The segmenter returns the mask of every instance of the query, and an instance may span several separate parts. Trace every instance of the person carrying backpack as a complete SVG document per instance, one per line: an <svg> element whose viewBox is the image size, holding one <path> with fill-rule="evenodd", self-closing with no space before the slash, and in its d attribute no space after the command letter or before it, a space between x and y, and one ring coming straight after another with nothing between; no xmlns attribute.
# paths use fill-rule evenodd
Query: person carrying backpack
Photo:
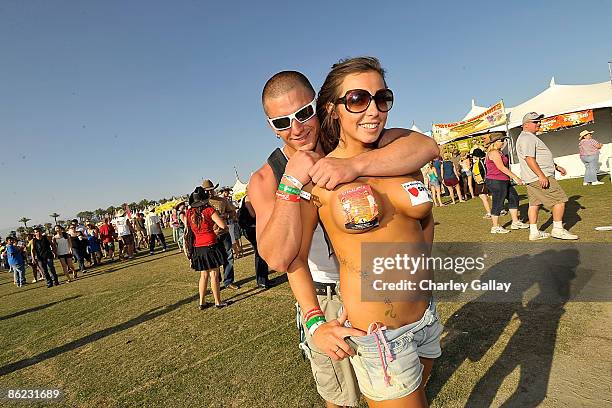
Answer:
<svg viewBox="0 0 612 408"><path fill-rule="evenodd" d="M474 189L474 194L480 198L486 211L483 217L485 219L491 219L491 207L488 197L490 193L485 183L486 177L486 168L484 164L484 159L487 155L481 148L477 147L472 150L471 154L473 159L472 172L474 183L473 187Z"/></svg>
<svg viewBox="0 0 612 408"><path fill-rule="evenodd" d="M247 239L253 247L255 254L255 265L257 285L261 288L268 289L270 285L268 278L269 270L268 266L264 259L259 254L257 249L256 232L256 225L255 212L249 200L247 194L240 202L238 213L238 223L240 227L245 233Z"/></svg>

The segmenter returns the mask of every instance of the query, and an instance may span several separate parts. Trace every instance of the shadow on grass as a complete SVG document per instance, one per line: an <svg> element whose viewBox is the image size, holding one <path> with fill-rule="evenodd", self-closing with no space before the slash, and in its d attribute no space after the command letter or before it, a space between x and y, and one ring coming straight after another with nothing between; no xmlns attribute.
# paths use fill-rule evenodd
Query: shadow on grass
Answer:
<svg viewBox="0 0 612 408"><path fill-rule="evenodd" d="M172 252L171 254L169 249L163 255L159 256L144 254L137 254L134 259L122 262L117 260L111 261L107 261L101 265L91 268L85 273L80 273L76 282L87 279L87 278L114 272L134 266L176 255L181 254L181 252ZM54 289L45 288L44 281L39 284L28 284L29 287L25 289L21 288L19 290L0 296L2 298L26 292L32 290L43 288L47 290L52 290ZM62 274L57 276L61 278Z"/></svg>
<svg viewBox="0 0 612 408"><path fill-rule="evenodd" d="M581 216L579 215L579 211L586 208L579 203L578 200L583 197L579 195L575 195L568 198L568 202L566 202L564 215L563 218L564 227L569 230L574 226L580 221L582 220ZM552 225L553 221L552 216L540 227L544 230Z"/></svg>
<svg viewBox="0 0 612 408"><path fill-rule="evenodd" d="M235 294L232 296L228 298L222 299L226 301L230 301L234 304L241 301L245 300L251 297L261 293L265 291L266 290L258 287L255 287L243 292Z"/></svg>
<svg viewBox="0 0 612 408"><path fill-rule="evenodd" d="M57 301L27 309L8 315L0 317L0 321L8 320L9 319L20 316L30 313L45 309L59 303L72 300L81 297L81 295L76 295Z"/></svg>
<svg viewBox="0 0 612 408"><path fill-rule="evenodd" d="M181 252L174 252L172 253L165 253L164 255L160 256L151 255L151 256L143 254L131 260L125 261L115 261L111 263L102 265L103 267L108 266L107 268L90 270L86 273L80 275L79 280L85 279L91 277L104 274L111 273L138 265L147 263L162 259L168 257L181 254ZM148 258L144 258L146 255Z"/></svg>
<svg viewBox="0 0 612 408"><path fill-rule="evenodd" d="M286 273L284 273L274 278L269 280L270 287L269 289L265 289L258 287L252 288L246 291L238 293L224 300L230 300L234 303L244 300L256 295L266 292L274 287L282 284L288 281ZM255 279L255 277L244 279L239 282L247 282L251 281Z"/></svg>
<svg viewBox="0 0 612 408"><path fill-rule="evenodd" d="M426 389L428 400L432 401L462 364L467 361L473 362L482 360L500 338L512 320L518 317L520 324L497 359L481 378L471 378L469 373L458 380L463 384L474 383L465 406L474 407L488 407L493 405L494 398L505 378L518 367L520 371L519 383L513 394L500 406L509 407L534 407L540 405L546 396L560 318L564 313L564 305L569 298L570 283L576 276L576 269L579 264L579 252L573 248L559 251L548 250L534 256L524 255L507 259L493 266L479 279L484 282L493 279L499 282L508 282L508 272L514 273L512 281L513 291L517 291L524 298L528 298L533 286L538 286L539 293L527 302L502 303L495 299L496 295L489 291L463 306L444 323L447 335L442 344L443 354L436 362ZM537 270L525 267L537 264ZM441 401L447 405L452 401Z"/></svg>
<svg viewBox="0 0 612 408"><path fill-rule="evenodd" d="M586 207L582 206L578 200L583 197L580 195L575 195L568 197L568 201L566 204L563 219L564 227L569 230L581 221L580 210L586 209ZM551 226L553 222L551 209L541 206L539 211L549 214L549 218L540 226L540 230L544 231ZM519 218L528 223L528 214L529 202L524 202L519 205ZM521 195L519 200L527 199L527 196ZM509 222L503 227L509 226L511 222Z"/></svg>
<svg viewBox="0 0 612 408"><path fill-rule="evenodd" d="M55 285L51 288L47 288L44 279L43 279L35 283L29 283L27 284L27 288L19 288L16 291L0 296L0 298L10 297L9 296L21 294L28 291L37 289L44 288L44 290L54 290L54 288L58 285ZM66 283L62 282L61 282L62 285ZM62 276L58 276L59 279Z"/></svg>
<svg viewBox="0 0 612 408"><path fill-rule="evenodd" d="M198 299L198 295L195 295L167 306L154 308L134 318L122 323L96 332L39 354L33 357L25 359L0 367L0 377L28 367L70 351L77 349L83 346L109 336L126 330L175 310Z"/></svg>

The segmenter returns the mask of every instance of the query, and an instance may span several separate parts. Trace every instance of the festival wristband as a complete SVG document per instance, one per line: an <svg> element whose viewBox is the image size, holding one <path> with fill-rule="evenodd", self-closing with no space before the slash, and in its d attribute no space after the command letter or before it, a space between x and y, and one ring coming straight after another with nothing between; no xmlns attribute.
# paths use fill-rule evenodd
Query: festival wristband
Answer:
<svg viewBox="0 0 612 408"><path fill-rule="evenodd" d="M311 199L311 194L308 192L302 190L301 189L299 194L301 198L307 201L310 201Z"/></svg>
<svg viewBox="0 0 612 408"><path fill-rule="evenodd" d="M317 307L310 310L305 314L304 315L304 320L306 321L310 319L312 317L316 315L320 315L323 316L324 314L320 308Z"/></svg>
<svg viewBox="0 0 612 408"><path fill-rule="evenodd" d="M308 330L311 337L312 337L317 329L325 323L326 322L318 322L314 324L308 329Z"/></svg>
<svg viewBox="0 0 612 408"><path fill-rule="evenodd" d="M300 195L301 190L297 188L290 186L288 186L282 183L280 183L278 187L278 191L285 192L296 195Z"/></svg>
<svg viewBox="0 0 612 408"><path fill-rule="evenodd" d="M306 321L306 326L309 330L315 323L320 322L326 322L326 320L324 316L315 316Z"/></svg>
<svg viewBox="0 0 612 408"><path fill-rule="evenodd" d="M300 200L300 196L298 195L286 193L279 191L276 192L276 197L282 200L286 201L295 202L299 202Z"/></svg>
<svg viewBox="0 0 612 408"><path fill-rule="evenodd" d="M285 173L283 176L285 178L290 182L295 185L298 189L301 189L303 186L303 184L296 178L290 175Z"/></svg>

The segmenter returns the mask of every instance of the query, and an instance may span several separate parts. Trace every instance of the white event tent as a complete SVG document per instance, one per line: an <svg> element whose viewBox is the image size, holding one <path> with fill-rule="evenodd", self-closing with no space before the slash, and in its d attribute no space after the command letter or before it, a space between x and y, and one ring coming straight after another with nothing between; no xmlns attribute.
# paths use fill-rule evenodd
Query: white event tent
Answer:
<svg viewBox="0 0 612 408"><path fill-rule="evenodd" d="M588 109L593 109L594 123L582 125L577 127L544 133L539 136L551 150L555 158L555 162L565 168L568 172L567 177L580 177L584 175L584 166L578 155L578 134L585 129L596 131L593 137L604 145L600 152L600 172L609 171L612 163L612 81L581 85L561 85L556 83L554 77L550 81L549 87L534 97L516 106L505 108L508 119L508 127L510 131L510 135L515 142L521 130L523 116L529 112L536 112L542 114L546 117ZM478 106L473 99L470 110L462 120L473 118L489 108ZM500 131L506 131L506 124L488 130L489 132ZM512 168L513 172L519 172L518 163L513 163ZM557 178L562 178L558 173Z"/></svg>

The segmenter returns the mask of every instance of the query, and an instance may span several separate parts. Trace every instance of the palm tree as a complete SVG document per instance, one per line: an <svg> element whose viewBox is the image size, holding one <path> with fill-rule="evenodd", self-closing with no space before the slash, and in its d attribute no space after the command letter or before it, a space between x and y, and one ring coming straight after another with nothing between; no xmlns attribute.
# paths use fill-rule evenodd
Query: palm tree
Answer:
<svg viewBox="0 0 612 408"><path fill-rule="evenodd" d="M45 223L44 226L48 234L51 234L52 230L53 227L51 223Z"/></svg>
<svg viewBox="0 0 612 408"><path fill-rule="evenodd" d="M26 217L23 217L17 221L23 223L25 228L27 229L27 222L28 222L32 219L30 219Z"/></svg>
<svg viewBox="0 0 612 408"><path fill-rule="evenodd" d="M104 216L105 212L102 208L100 208L96 210L95 209L94 213L98 221L102 220L103 216Z"/></svg>
<svg viewBox="0 0 612 408"><path fill-rule="evenodd" d="M145 210L150 204L149 200L145 199L142 199L138 204L139 209L141 210Z"/></svg>
<svg viewBox="0 0 612 408"><path fill-rule="evenodd" d="M57 224L57 218L61 215L55 212L51 214L50 213L50 218L51 216L54 220L54 224Z"/></svg>

